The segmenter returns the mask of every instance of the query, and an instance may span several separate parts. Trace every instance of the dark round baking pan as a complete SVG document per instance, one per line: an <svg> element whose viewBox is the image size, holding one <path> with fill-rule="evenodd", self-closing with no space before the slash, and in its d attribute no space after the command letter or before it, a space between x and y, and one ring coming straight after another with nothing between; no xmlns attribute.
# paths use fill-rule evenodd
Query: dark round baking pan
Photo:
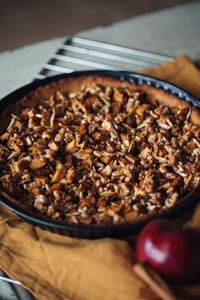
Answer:
<svg viewBox="0 0 200 300"><path fill-rule="evenodd" d="M141 220L135 223L130 223L114 225L71 225L64 223L54 221L46 217L40 216L16 205L1 195L0 196L0 203L24 219L32 224L56 233L73 237L91 239L105 237L123 237L132 235L138 232L139 229L147 222L157 217L153 215L143 221L142 217ZM107 77L110 77L137 84L146 84L161 89L182 99L190 103L200 109L200 103L197 98L180 88L165 81L153 77L131 72L123 71L115 71L96 70L92 71L85 71L75 72L68 74L63 74L46 78L47 79L35 81L11 93L0 101L0 116L8 105L10 105L20 100L30 92L39 87L44 86L58 80L65 78L96 75ZM198 199L200 190L199 188L192 192L184 198L182 200L178 205L159 215L159 217L168 217L176 215L184 208Z"/></svg>

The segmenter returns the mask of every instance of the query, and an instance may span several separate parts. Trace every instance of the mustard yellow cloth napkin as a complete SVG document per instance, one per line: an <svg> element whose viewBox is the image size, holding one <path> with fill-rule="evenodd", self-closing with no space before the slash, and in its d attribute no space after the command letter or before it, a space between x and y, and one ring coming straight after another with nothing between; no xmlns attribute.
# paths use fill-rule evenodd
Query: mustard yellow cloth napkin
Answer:
<svg viewBox="0 0 200 300"><path fill-rule="evenodd" d="M22 283L34 296L40 300L65 300L69 299L76 300L124 300L141 299L138 292L143 285L135 276L132 271L132 266L135 262L134 255L134 242L132 245L126 240L119 240L106 238L97 240L92 240L76 239L65 236L60 236L30 225L2 206L0 206L0 266L8 275ZM179 57L171 63L167 63L156 69L148 70L143 73L155 76L169 81L182 87L200 98L200 73L190 61L185 57Z"/></svg>
<svg viewBox="0 0 200 300"><path fill-rule="evenodd" d="M199 99L200 99L200 72L190 60L185 56L182 56L177 58L171 63L166 63L157 68L143 71L142 74L150 75L170 82L186 90L191 93Z"/></svg>

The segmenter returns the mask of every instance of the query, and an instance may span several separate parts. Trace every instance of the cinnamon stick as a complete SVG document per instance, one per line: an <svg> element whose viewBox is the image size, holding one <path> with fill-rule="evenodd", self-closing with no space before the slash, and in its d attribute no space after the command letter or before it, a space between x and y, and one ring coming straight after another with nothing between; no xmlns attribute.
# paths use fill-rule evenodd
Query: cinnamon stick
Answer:
<svg viewBox="0 0 200 300"><path fill-rule="evenodd" d="M136 275L154 291L161 299L166 300L177 300L177 298L171 289L165 281L148 265L145 263L138 263L133 266L133 270Z"/></svg>
<svg viewBox="0 0 200 300"><path fill-rule="evenodd" d="M183 285L179 286L172 286L173 291L177 294L180 299L191 299L189 300L196 299L200 300L200 285ZM140 288L140 297L148 299L158 299L158 295L148 286L143 286L145 287Z"/></svg>
<svg viewBox="0 0 200 300"><path fill-rule="evenodd" d="M195 209L193 214L192 221L193 226L196 226L194 227L200 228L200 203L198 203Z"/></svg>
<svg viewBox="0 0 200 300"><path fill-rule="evenodd" d="M195 299L200 299L200 285L183 285L179 286L175 286L174 289L178 294L185 295L191 298L188 299L197 298Z"/></svg>
<svg viewBox="0 0 200 300"><path fill-rule="evenodd" d="M139 290L139 296L142 298L149 299L153 300L151 299L160 299L158 295L148 286L143 286L145 287L141 287Z"/></svg>

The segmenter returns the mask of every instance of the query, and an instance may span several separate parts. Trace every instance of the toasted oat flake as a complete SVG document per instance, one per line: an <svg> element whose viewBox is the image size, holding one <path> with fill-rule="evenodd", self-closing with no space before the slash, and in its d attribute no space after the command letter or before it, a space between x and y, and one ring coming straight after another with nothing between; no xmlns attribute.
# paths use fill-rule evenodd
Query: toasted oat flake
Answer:
<svg viewBox="0 0 200 300"><path fill-rule="evenodd" d="M79 90L68 93L56 92L51 95L49 99L43 98L32 108L24 103L17 116L11 113L7 128L0 136L0 162L1 172L0 179L1 187L7 194L28 205L33 211L63 222L79 224L113 224L127 222L132 222L141 216L147 216L174 206L181 198L197 187L200 181L200 127L190 122L191 110L183 108L172 108L151 104L146 95L138 90L125 86L120 88L92 84L92 86L83 85Z"/></svg>

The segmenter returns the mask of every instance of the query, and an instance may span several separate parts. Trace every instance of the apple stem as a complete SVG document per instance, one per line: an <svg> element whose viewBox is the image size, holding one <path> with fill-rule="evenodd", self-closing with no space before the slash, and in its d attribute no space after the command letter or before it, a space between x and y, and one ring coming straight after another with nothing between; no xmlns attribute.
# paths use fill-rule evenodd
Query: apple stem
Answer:
<svg viewBox="0 0 200 300"><path fill-rule="evenodd" d="M150 286L153 291L160 297L164 300L177 300L177 298L172 291L166 282L147 264L145 263L138 263L133 266L133 270L136 275L145 283L149 286Z"/></svg>

